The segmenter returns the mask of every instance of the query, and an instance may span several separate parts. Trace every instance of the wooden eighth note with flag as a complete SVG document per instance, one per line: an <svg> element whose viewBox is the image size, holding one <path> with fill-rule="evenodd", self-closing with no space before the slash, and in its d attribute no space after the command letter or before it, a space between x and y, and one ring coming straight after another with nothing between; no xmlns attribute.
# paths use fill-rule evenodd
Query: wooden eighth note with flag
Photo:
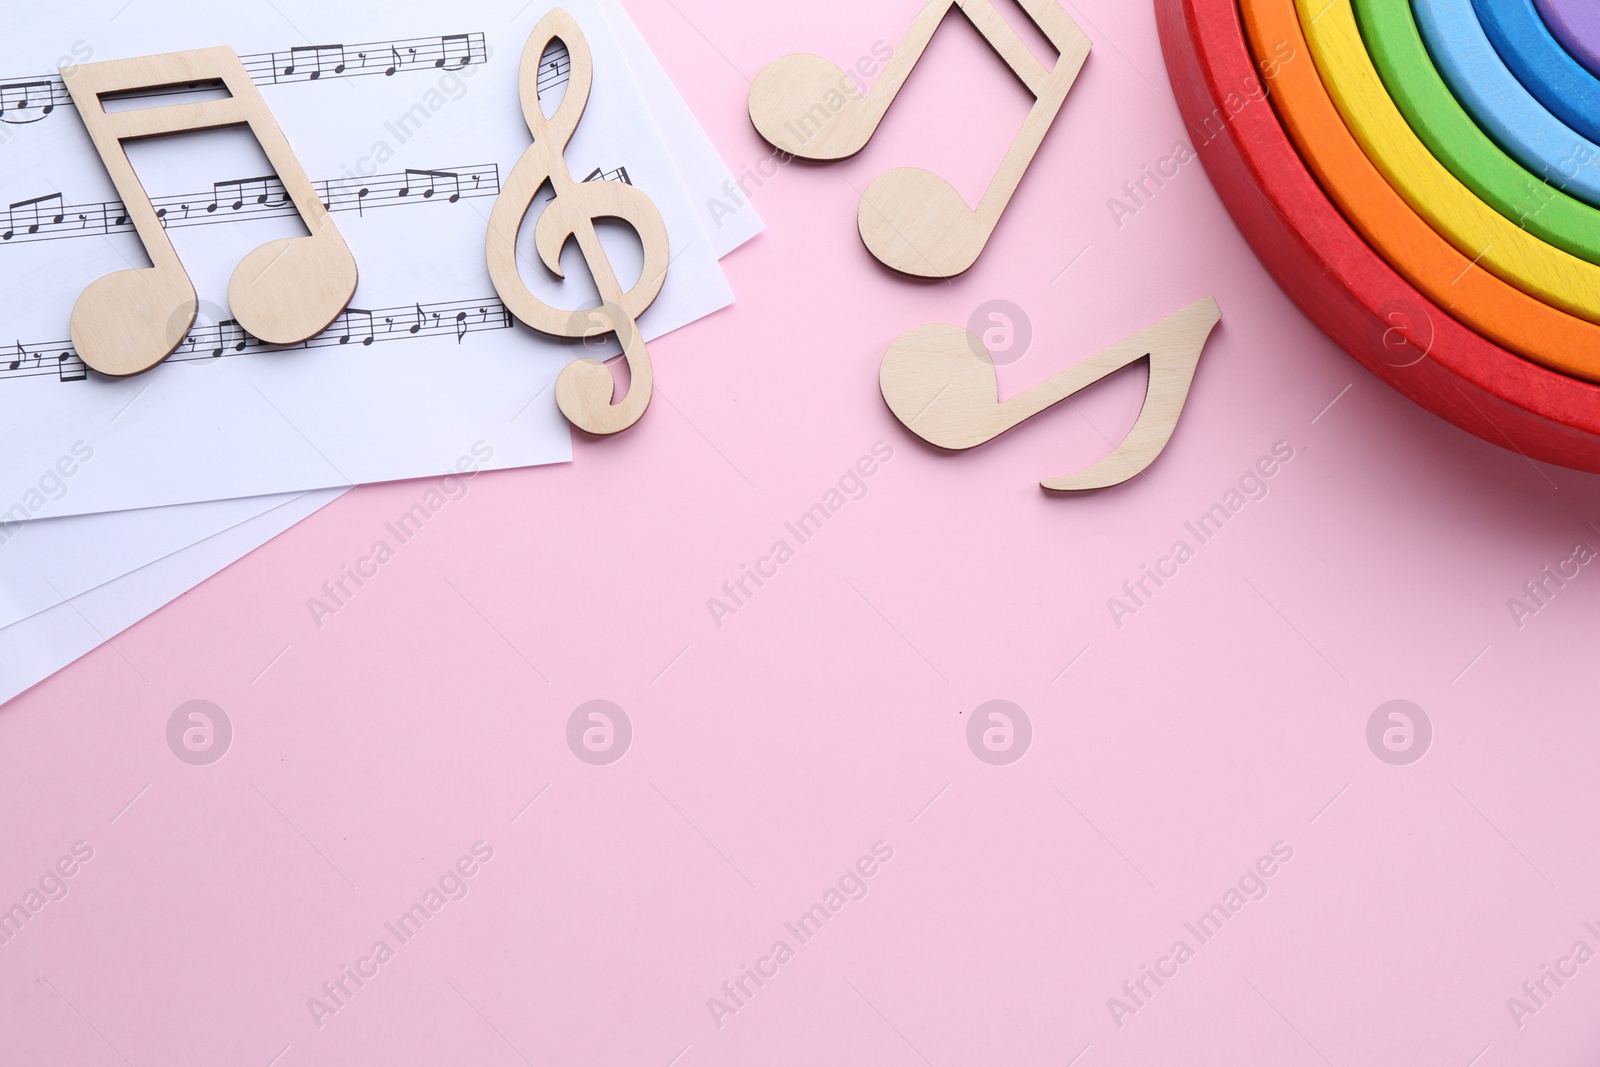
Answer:
<svg viewBox="0 0 1600 1067"><path fill-rule="evenodd" d="M629 391L619 400L614 399L615 383L610 370L600 361L586 357L568 364L556 379L555 396L560 410L573 425L595 435L615 434L632 426L641 418L653 394L653 368L636 321L661 293L669 262L668 233L659 210L644 192L619 180L576 181L562 155L586 108L593 81L593 59L585 36L567 11L557 8L543 18L528 38L519 69L519 95L533 142L511 170L490 215L486 250L491 279L506 308L522 323L549 335L580 339L614 333L621 343L630 375ZM515 250L517 231L540 191L548 182L554 195L535 223L534 242L542 263L560 279L560 256L569 239L575 239L599 291L601 307L570 312L550 307L531 294L518 271ZM602 218L623 221L637 231L645 261L637 284L623 292L594 224ZM570 81L553 115L547 119L539 103L538 76L548 46L559 39L570 54Z"/></svg>
<svg viewBox="0 0 1600 1067"><path fill-rule="evenodd" d="M986 443L1106 377L1142 359L1148 359L1149 383L1139 418L1124 440L1103 461L1078 474L1041 481L1043 489L1059 492L1079 492L1116 486L1142 473L1161 454L1176 430L1203 348L1222 315L1214 299L1206 298L1085 360L1020 395L1001 403L994 361L987 354L983 341L963 328L944 324L923 326L904 333L887 351L880 369L880 387L890 410L903 425L929 443L948 450L965 450Z"/></svg>
<svg viewBox="0 0 1600 1067"><path fill-rule="evenodd" d="M1035 97L1035 105L974 212L946 180L921 168L894 168L871 181L861 199L857 219L863 242L880 262L904 274L932 278L951 278L971 268L981 254L1061 108L1090 51L1090 41L1057 0L1015 0L1058 54L1054 67L1046 68L990 0L928 0L876 83L863 98L850 77L828 59L799 53L774 61L757 76L749 95L749 112L758 132L774 146L797 157L822 161L844 159L865 148L951 8L959 8ZM1046 491L1077 492L1116 486L1142 473L1162 453L1176 431L1203 349L1222 315L1214 299L1205 298L1015 397L1001 401L995 362L984 341L959 325L935 324L909 329L888 348L880 367L880 389L889 409L907 429L936 447L957 451L982 445L1119 370L1144 360L1150 373L1145 401L1135 425L1105 459L1078 474L1041 481Z"/></svg>
<svg viewBox="0 0 1600 1067"><path fill-rule="evenodd" d="M1056 0L1016 0L1059 55L1053 68L1046 68L990 0L929 0L869 94L860 97L852 78L829 60L810 54L793 54L776 60L759 73L749 93L749 113L758 132L779 150L808 160L833 161L853 156L866 146L951 8L958 6L1037 100L974 212L946 179L920 168L895 168L872 180L861 199L857 217L863 242L878 260L903 274L944 279L966 272L978 259L1055 119L1090 51L1090 40Z"/></svg>
<svg viewBox="0 0 1600 1067"><path fill-rule="evenodd" d="M310 234L271 241L246 254L231 276L227 297L235 320L249 333L270 344L296 344L309 339L331 324L352 298L358 281L355 260L286 140L263 97L232 48L223 47L64 67L60 73L153 266L117 271L92 282L78 298L71 316L71 338L86 365L108 375L131 375L151 368L173 353L192 327L199 307L196 291L123 148L125 140L241 125L249 127ZM107 112L102 96L219 80L230 95L225 98Z"/></svg>

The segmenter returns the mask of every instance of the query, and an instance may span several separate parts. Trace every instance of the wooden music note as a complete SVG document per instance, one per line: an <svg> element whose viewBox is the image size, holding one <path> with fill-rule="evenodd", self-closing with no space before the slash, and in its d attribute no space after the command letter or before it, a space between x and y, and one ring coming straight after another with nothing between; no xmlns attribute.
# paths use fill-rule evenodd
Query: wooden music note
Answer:
<svg viewBox="0 0 1600 1067"><path fill-rule="evenodd" d="M519 96L533 142L512 169L491 212L486 250L491 279L508 310L524 323L546 334L576 338L616 333L623 347L631 378L627 394L615 404L613 375L602 362L585 357L567 365L557 379L554 396L569 422L592 434L612 434L631 427L643 414L653 393L653 369L636 321L661 291L669 262L668 234L661 214L646 194L632 186L610 181L577 182L571 174L562 155L585 110L593 80L593 60L585 36L571 16L558 7L543 17L526 44L519 70ZM557 278L562 277L560 254L569 239L575 239L599 290L602 306L573 312L548 307L533 296L521 279L515 256L515 237L539 190L548 181L556 196L535 223L534 238L541 261ZM607 217L626 222L637 232L644 251L644 265L636 285L624 293L598 236L594 221ZM570 55L570 83L554 115L546 119L538 99L538 83L544 51L559 37Z"/></svg>
<svg viewBox="0 0 1600 1067"><path fill-rule="evenodd" d="M1150 466L1170 441L1184 406L1202 350L1222 314L1214 299L1207 298L1082 362L1021 395L1000 403L994 360L982 358L984 342L961 327L943 324L918 327L901 336L886 353L880 371L880 386L886 402L899 421L924 440L942 449L965 450L986 443L1110 374L1148 356L1149 384L1141 414L1125 440L1109 456L1083 473L1041 482L1044 489L1065 492L1106 488L1130 480Z"/></svg>
<svg viewBox="0 0 1600 1067"><path fill-rule="evenodd" d="M244 256L231 277L227 296L236 320L252 335L272 344L296 344L326 328L350 300L357 283L356 263L254 83L233 50L226 46L155 56L62 67L61 74L153 265L115 272L96 280L79 296L71 317L71 340L85 363L104 374L127 375L150 369L174 351L192 325L198 308L196 292L123 148L123 140L238 125L250 127L310 234L268 242ZM220 79L230 98L106 112L101 95Z"/></svg>
<svg viewBox="0 0 1600 1067"><path fill-rule="evenodd" d="M808 53L785 56L767 66L755 79L749 95L749 114L759 133L779 150L805 159L831 161L853 156L865 147L951 7L959 7L1037 100L975 212L945 179L920 168L896 168L876 177L863 194L857 215L862 240L877 259L901 273L940 279L961 274L976 262L1066 98L1091 48L1089 39L1056 0L1016 0L1060 55L1052 69L1046 68L989 0L929 0L867 96L861 98L853 80L830 61Z"/></svg>

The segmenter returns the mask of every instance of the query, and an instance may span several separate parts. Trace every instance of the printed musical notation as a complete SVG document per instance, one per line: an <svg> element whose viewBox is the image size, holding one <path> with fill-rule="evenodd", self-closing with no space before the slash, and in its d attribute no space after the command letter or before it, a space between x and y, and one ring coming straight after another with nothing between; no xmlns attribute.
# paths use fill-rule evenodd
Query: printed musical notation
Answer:
<svg viewBox="0 0 1600 1067"><path fill-rule="evenodd" d="M620 167L610 170L603 170L597 167L582 179L583 183L598 181L615 181L632 186L632 182L626 167ZM540 195L540 199L545 202L553 201L556 195L553 189L548 189Z"/></svg>
<svg viewBox="0 0 1600 1067"><path fill-rule="evenodd" d="M556 42L542 56L537 75L537 91L542 94L558 85L566 84L570 80L571 66L570 54L564 43Z"/></svg>
<svg viewBox="0 0 1600 1067"><path fill-rule="evenodd" d="M198 362L252 352L268 352L352 345L366 347L381 342L428 337L453 336L459 345L468 334L513 328L514 319L499 299L486 299L421 304L369 310L349 307L324 331L295 346L268 345L246 333L233 319L194 328L166 362ZM18 341L0 355L0 382L38 377L54 377L63 382L86 381L87 369L70 342L31 344Z"/></svg>
<svg viewBox="0 0 1600 1067"><path fill-rule="evenodd" d="M412 169L367 177L349 177L312 182L326 210L347 212L424 203L456 203L464 199L496 196L500 188L499 168L495 163L438 169ZM233 220L296 216L296 208L276 175L218 181L210 191L151 199L164 228L200 225ZM0 245L135 231L123 205L118 201L67 206L60 194L49 194L9 204L0 214Z"/></svg>
<svg viewBox="0 0 1600 1067"><path fill-rule="evenodd" d="M353 44L308 45L240 57L250 79L258 85L299 82L374 75L392 76L407 71L458 71L487 61L487 48L482 32ZM59 75L53 75L0 79L0 123L18 125L39 122L58 109L74 106ZM203 84L176 85L142 94L151 97L191 93L208 88Z"/></svg>
<svg viewBox="0 0 1600 1067"><path fill-rule="evenodd" d="M14 80L0 83L0 122L12 124L24 124L38 121L51 114L58 105L72 106L63 82L57 77L40 77L42 78Z"/></svg>

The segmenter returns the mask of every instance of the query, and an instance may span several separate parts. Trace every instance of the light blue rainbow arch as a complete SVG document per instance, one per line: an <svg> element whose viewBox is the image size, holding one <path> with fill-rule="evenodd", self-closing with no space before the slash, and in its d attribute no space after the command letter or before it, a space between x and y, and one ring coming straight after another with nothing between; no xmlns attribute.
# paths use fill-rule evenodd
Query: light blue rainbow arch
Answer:
<svg viewBox="0 0 1600 1067"><path fill-rule="evenodd" d="M1571 129L1529 92L1502 60L1474 9L1474 0L1413 0L1412 6L1421 35L1435 63L1456 99L1485 133L1526 169L1592 206L1600 207L1600 145Z"/></svg>
<svg viewBox="0 0 1600 1067"><path fill-rule="evenodd" d="M1600 142L1600 81L1570 55L1552 35L1531 0L1472 0L1484 30L1502 59L1528 91L1570 128L1592 141Z"/></svg>

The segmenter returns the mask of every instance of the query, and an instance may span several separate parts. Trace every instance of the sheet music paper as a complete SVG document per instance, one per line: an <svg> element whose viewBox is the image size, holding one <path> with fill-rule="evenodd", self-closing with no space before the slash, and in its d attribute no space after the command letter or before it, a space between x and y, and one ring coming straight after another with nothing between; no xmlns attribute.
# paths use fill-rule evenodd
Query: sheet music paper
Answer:
<svg viewBox="0 0 1600 1067"><path fill-rule="evenodd" d="M70 307L85 284L108 272L147 263L135 236L117 231L116 196L72 110L53 91L19 87L68 51L53 11L23 14L0 83L8 87L0 192L12 238L0 241L0 265L15 282L0 293L8 354L0 358L0 414L7 451L0 468L0 515L13 521L441 474L476 440L492 443L495 468L568 460L571 442L549 388L564 361L587 350L497 322L482 244L490 200L474 193L503 176L528 144L515 89L521 45L548 5L531 6L509 25L492 5L468 3L414 14L360 15L303 0L225 11L189 0L142 0L136 18L111 20L119 4L91 2L73 27L104 59L230 42L242 56L275 57L248 67L307 172L318 181L362 272L353 308L309 345L278 353L243 335L226 311L226 279L242 253L270 239L305 232L288 213L247 130L184 135L205 151L139 141L127 150L203 300L201 326L170 362L131 380L87 376L64 341ZM674 262L663 295L640 323L647 337L660 336L732 301L693 204L601 12L587 0L563 4L590 27L598 73L588 114L568 152L575 173L623 171L658 202L672 235ZM96 448L64 497L21 507L42 472L79 438ZM565 285L541 277L525 226L534 289L556 306L581 307L592 288L574 248ZM638 271L637 245L605 235L620 275ZM297 46L312 41L361 40L363 46ZM66 236L73 225L102 232Z"/></svg>
<svg viewBox="0 0 1600 1067"><path fill-rule="evenodd" d="M6 627L235 526L288 501L292 494L202 503L0 525L0 627Z"/></svg>
<svg viewBox="0 0 1600 1067"><path fill-rule="evenodd" d="M738 190L738 183L643 36L619 0L599 0L640 87L670 145L701 222L719 259L746 243L762 231L764 224L745 191L737 191L741 204L731 199L728 187ZM713 204L733 205L733 215L713 208Z"/></svg>
<svg viewBox="0 0 1600 1067"><path fill-rule="evenodd" d="M345 490L321 490L277 499L257 515L96 588L0 630L0 702L7 701L109 640L336 499Z"/></svg>

